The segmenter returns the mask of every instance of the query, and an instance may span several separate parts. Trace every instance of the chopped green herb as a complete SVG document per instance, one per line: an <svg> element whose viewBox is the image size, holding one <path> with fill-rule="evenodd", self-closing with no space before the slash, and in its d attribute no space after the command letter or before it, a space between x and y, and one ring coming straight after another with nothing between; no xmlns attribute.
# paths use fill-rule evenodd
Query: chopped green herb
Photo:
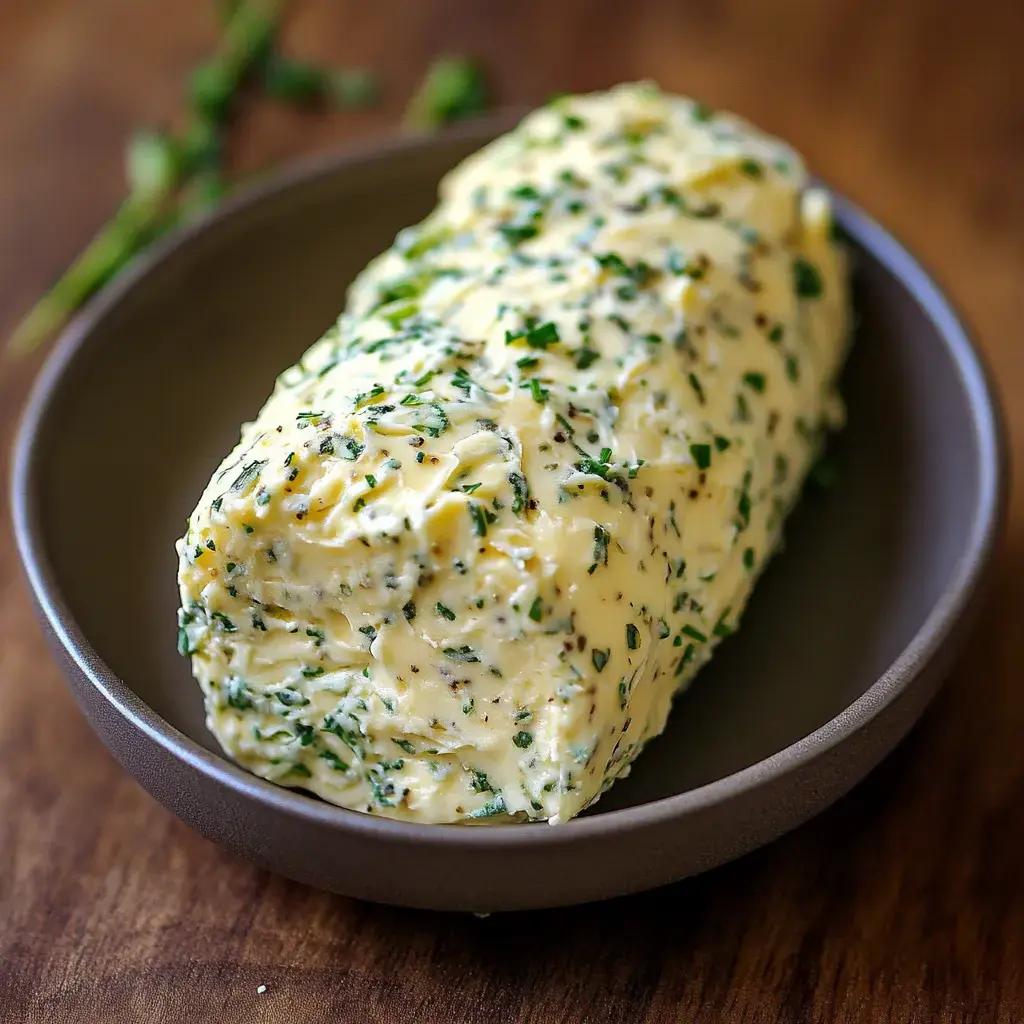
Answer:
<svg viewBox="0 0 1024 1024"><path fill-rule="evenodd" d="M511 505L512 513L518 516L522 514L526 505L528 498L528 487L525 477L519 472L514 471L509 474L508 480L513 491L513 499Z"/></svg>
<svg viewBox="0 0 1024 1024"><path fill-rule="evenodd" d="M607 565L608 561L608 551L610 539L610 535L606 529L600 525L596 525L594 531L594 536L593 563L588 570L588 574L593 574L598 565Z"/></svg>
<svg viewBox="0 0 1024 1024"><path fill-rule="evenodd" d="M675 676L681 675L687 665L692 659L695 652L695 648L693 644L687 645L680 658L675 670Z"/></svg>
<svg viewBox="0 0 1024 1024"><path fill-rule="evenodd" d="M711 465L711 445L702 443L700 444L690 444L689 449L691 456L699 470L705 470Z"/></svg>
<svg viewBox="0 0 1024 1024"><path fill-rule="evenodd" d="M592 662L594 667L597 672L603 671L607 664L610 658L610 648L602 650L595 648L592 651Z"/></svg>
<svg viewBox="0 0 1024 1024"><path fill-rule="evenodd" d="M749 525L751 508L751 500L748 492L745 490L741 492L738 503L737 510L741 529L745 529Z"/></svg>
<svg viewBox="0 0 1024 1024"><path fill-rule="evenodd" d="M435 605L435 610L436 614L449 621L454 621L457 615L449 608L441 602L439 600Z"/></svg>
<svg viewBox="0 0 1024 1024"><path fill-rule="evenodd" d="M536 378L531 378L530 383L530 389L533 399L540 404L546 403L549 395L548 391L542 387L540 381Z"/></svg>
<svg viewBox="0 0 1024 1024"><path fill-rule="evenodd" d="M178 628L177 639L177 645L178 653L184 656L190 656L195 653L197 649L191 642L186 627L182 626Z"/></svg>
<svg viewBox="0 0 1024 1024"><path fill-rule="evenodd" d="M342 725L333 715L328 714L324 719L322 731L333 734L343 741L359 758L363 758L363 741L359 733Z"/></svg>
<svg viewBox="0 0 1024 1024"><path fill-rule="evenodd" d="M349 771L349 765L340 759L337 755L330 751L324 751L320 752L319 757L325 760L334 770L345 772Z"/></svg>
<svg viewBox="0 0 1024 1024"><path fill-rule="evenodd" d="M797 257L793 264L794 282L796 293L800 298L809 299L816 299L821 297L824 287L821 275L817 268L804 257Z"/></svg>
<svg viewBox="0 0 1024 1024"><path fill-rule="evenodd" d="M416 316L419 312L419 305L414 302L409 302L393 310L382 309L380 313L393 329L397 330L401 329L403 322Z"/></svg>
<svg viewBox="0 0 1024 1024"><path fill-rule="evenodd" d="M727 625L726 620L732 608L727 607L720 615L713 629L713 634L717 637L725 637L729 635L733 632L733 628Z"/></svg>
<svg viewBox="0 0 1024 1024"><path fill-rule="evenodd" d="M535 237L538 233L538 227L533 224L525 224L507 223L498 226L498 231L510 247L514 248L523 242Z"/></svg>
<svg viewBox="0 0 1024 1024"><path fill-rule="evenodd" d="M488 818L502 814L506 812L506 808L503 796L499 794L483 806L469 813L466 818L475 819Z"/></svg>
<svg viewBox="0 0 1024 1024"><path fill-rule="evenodd" d="M479 662L480 658L473 648L467 645L461 645L459 648L449 647L444 648L442 652L445 656L451 660L460 662L475 663Z"/></svg>
<svg viewBox="0 0 1024 1024"><path fill-rule="evenodd" d="M240 493L244 491L257 479L268 460L258 460L250 463L243 467L238 476L231 485L231 490Z"/></svg>
<svg viewBox="0 0 1024 1024"><path fill-rule="evenodd" d="M486 511L482 505L475 501L469 501L467 504L470 517L473 527L473 532L475 536L482 537L486 536L488 523Z"/></svg>
<svg viewBox="0 0 1024 1024"><path fill-rule="evenodd" d="M626 624L626 638L627 648L634 651L640 647L640 633L636 626L632 623Z"/></svg>
<svg viewBox="0 0 1024 1024"><path fill-rule="evenodd" d="M574 468L583 473L591 475L595 475L607 480L610 472L607 460L603 460L585 454L578 462L574 463Z"/></svg>
<svg viewBox="0 0 1024 1024"><path fill-rule="evenodd" d="M531 606L528 614L530 619L536 622L542 621L543 615L543 605L542 598L538 595L534 600Z"/></svg>
<svg viewBox="0 0 1024 1024"><path fill-rule="evenodd" d="M549 321L530 329L523 334L516 336L510 336L509 332L506 332L506 342L517 340L517 337L523 338L531 348L545 349L550 345L560 341L559 333L556 325Z"/></svg>
<svg viewBox="0 0 1024 1024"><path fill-rule="evenodd" d="M374 385L369 392L357 394L354 399L354 405L356 409L380 396L384 394L386 389L380 385Z"/></svg>
<svg viewBox="0 0 1024 1024"><path fill-rule="evenodd" d="M228 705L238 710L247 710L253 706L253 696L245 682L237 677L231 677L228 681L226 689Z"/></svg>
<svg viewBox="0 0 1024 1024"><path fill-rule="evenodd" d="M623 276L631 276L631 269L627 263L616 253L611 252L603 254L595 254L595 259L601 267L613 274Z"/></svg>
<svg viewBox="0 0 1024 1024"><path fill-rule="evenodd" d="M751 372L745 372L742 379L744 383L753 390L758 393L764 393L766 386L766 377L763 373Z"/></svg>
<svg viewBox="0 0 1024 1024"><path fill-rule="evenodd" d="M521 749L528 749L533 743L534 739L532 734L522 729L513 736L512 741L515 746Z"/></svg>
<svg viewBox="0 0 1024 1024"><path fill-rule="evenodd" d="M217 621L225 632L236 632L236 627L233 621L225 614L218 611L210 613L211 618Z"/></svg>

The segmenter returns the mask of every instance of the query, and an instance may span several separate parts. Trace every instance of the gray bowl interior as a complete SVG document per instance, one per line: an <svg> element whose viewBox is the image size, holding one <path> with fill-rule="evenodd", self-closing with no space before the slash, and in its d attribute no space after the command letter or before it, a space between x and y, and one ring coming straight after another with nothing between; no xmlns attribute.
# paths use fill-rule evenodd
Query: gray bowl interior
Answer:
<svg viewBox="0 0 1024 1024"><path fill-rule="evenodd" d="M38 502L46 556L69 612L100 658L158 715L211 752L218 748L204 726L201 700L184 661L175 653L175 541L209 473L236 439L239 422L257 413L277 374L318 337L342 308L349 279L403 227L429 211L439 175L473 146L458 142L392 160L355 164L278 192L217 223L157 263L103 317L58 384L36 443ZM818 729L864 693L908 645L949 583L967 544L982 485L974 416L961 369L912 294L856 242L858 337L845 377L850 423L832 447L840 469L839 484L825 492L810 491L787 527L787 546L760 584L740 631L677 704L669 728L594 810L594 815L678 794L756 763ZM847 228L857 236L857 218L844 212Z"/></svg>

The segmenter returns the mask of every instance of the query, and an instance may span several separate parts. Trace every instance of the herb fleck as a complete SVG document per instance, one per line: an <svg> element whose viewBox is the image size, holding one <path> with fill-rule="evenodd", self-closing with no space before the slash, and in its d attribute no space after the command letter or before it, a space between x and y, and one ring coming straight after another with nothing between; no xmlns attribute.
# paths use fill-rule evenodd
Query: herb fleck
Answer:
<svg viewBox="0 0 1024 1024"><path fill-rule="evenodd" d="M708 444L690 444L689 449L690 453L696 465L699 470L705 470L711 465L711 446Z"/></svg>
<svg viewBox="0 0 1024 1024"><path fill-rule="evenodd" d="M640 647L640 635L636 626L632 623L626 624L626 636L627 648L634 651Z"/></svg>
<svg viewBox="0 0 1024 1024"><path fill-rule="evenodd" d="M472 647L464 644L457 648L451 647L444 648L442 652L447 658L454 661L470 663L476 663L480 661L479 657Z"/></svg>
<svg viewBox="0 0 1024 1024"><path fill-rule="evenodd" d="M817 268L804 257L797 257L793 263L794 280L796 293L800 298L817 299L822 295L824 286L821 276Z"/></svg>
<svg viewBox="0 0 1024 1024"><path fill-rule="evenodd" d="M268 460L258 460L250 463L243 467L243 468L231 486L231 490L239 493L245 491L249 485L257 479Z"/></svg>

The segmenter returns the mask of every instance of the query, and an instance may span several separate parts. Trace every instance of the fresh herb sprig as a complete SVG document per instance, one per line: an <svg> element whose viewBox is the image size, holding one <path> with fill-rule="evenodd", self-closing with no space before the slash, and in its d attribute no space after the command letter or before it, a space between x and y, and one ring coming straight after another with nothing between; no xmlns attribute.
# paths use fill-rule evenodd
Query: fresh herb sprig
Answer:
<svg viewBox="0 0 1024 1024"><path fill-rule="evenodd" d="M39 347L63 327L79 309L160 235L216 205L231 188L224 171L225 136L239 108L245 84L252 83L254 93L302 108L351 109L370 106L379 94L375 77L365 70L325 67L284 56L278 49L280 29L291 0L218 0L222 32L216 51L189 76L186 91L188 107L178 131L137 130L126 146L125 169L128 194L115 214L15 329L8 341L8 352L22 355ZM406 112L405 125L426 131L488 108L490 99L478 66L458 57L441 59L432 65Z"/></svg>
<svg viewBox="0 0 1024 1024"><path fill-rule="evenodd" d="M249 71L272 49L289 0L252 0L231 5L216 52L188 80L190 106L184 128L176 135L153 131L137 132L129 141L126 156L126 174L130 191L111 221L103 227L58 281L17 326L7 345L15 354L32 351L64 325L76 311L153 240L180 220L179 203L183 186L193 178L206 177L208 195L217 200L222 190L210 188L210 180L219 177L223 128L229 116L236 93ZM195 202L195 193L185 198Z"/></svg>

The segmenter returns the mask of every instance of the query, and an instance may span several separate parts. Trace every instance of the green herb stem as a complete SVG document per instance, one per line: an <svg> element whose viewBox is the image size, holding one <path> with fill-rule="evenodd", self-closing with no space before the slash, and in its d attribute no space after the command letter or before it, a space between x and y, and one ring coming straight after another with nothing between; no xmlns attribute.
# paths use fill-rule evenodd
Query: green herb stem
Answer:
<svg viewBox="0 0 1024 1024"><path fill-rule="evenodd" d="M290 0L251 0L233 5L216 54L194 75L190 88L194 108L179 141L156 131L140 132L131 139L126 156L126 169L130 193L111 221L100 230L67 271L20 322L7 342L8 352L16 355L31 352L65 325L74 313L132 260L139 251L180 219L173 207L177 190L194 172L219 165L220 141L219 122L225 118L230 101L250 66L271 48L281 19ZM208 189L204 206L214 200Z"/></svg>

